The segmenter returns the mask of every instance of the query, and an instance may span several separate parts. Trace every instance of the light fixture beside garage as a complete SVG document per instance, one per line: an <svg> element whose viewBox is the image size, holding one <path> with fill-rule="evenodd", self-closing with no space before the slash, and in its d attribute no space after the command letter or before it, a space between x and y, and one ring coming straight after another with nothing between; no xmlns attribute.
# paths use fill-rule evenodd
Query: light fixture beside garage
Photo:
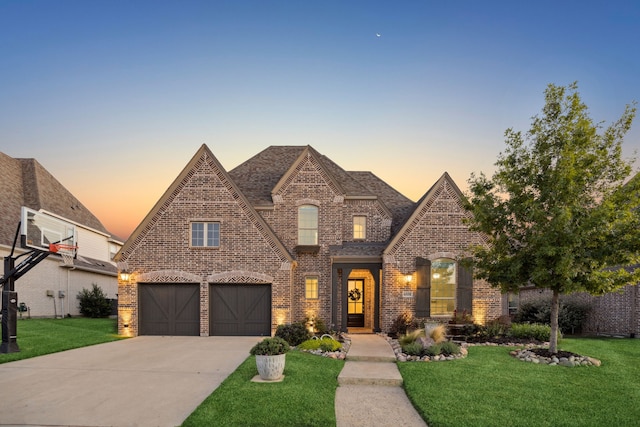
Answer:
<svg viewBox="0 0 640 427"><path fill-rule="evenodd" d="M128 282L131 276L129 272L125 270L124 270L119 273L120 280L123 282Z"/></svg>

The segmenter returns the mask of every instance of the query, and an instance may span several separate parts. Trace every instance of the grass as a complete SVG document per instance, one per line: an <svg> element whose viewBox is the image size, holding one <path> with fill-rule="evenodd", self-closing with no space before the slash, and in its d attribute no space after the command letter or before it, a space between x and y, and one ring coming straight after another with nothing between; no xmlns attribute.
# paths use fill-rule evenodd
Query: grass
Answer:
<svg viewBox="0 0 640 427"><path fill-rule="evenodd" d="M22 319L17 321L17 341L20 351L15 353L0 354L0 363L4 363L87 346L116 340L124 338L117 335L116 320L107 318L103 319L95 319L78 317L59 319Z"/></svg>
<svg viewBox="0 0 640 427"><path fill-rule="evenodd" d="M344 365L344 361L321 357L297 351L291 351L286 355L285 378L281 383L254 383L250 381L257 373L254 355L248 358L184 421L183 426L201 426L205 425L228 426L329 426L336 424L334 400L337 386L337 377Z"/></svg>
<svg viewBox="0 0 640 427"><path fill-rule="evenodd" d="M601 426L605 425L626 426L638 425L640 417L640 364L637 359L640 352L640 340L605 338L567 338L562 341L561 349L597 358L602 361L602 367L552 367L521 362L510 356L505 347L471 347L467 358L455 362L415 363L407 362L398 364L409 398L430 427L465 426Z"/></svg>

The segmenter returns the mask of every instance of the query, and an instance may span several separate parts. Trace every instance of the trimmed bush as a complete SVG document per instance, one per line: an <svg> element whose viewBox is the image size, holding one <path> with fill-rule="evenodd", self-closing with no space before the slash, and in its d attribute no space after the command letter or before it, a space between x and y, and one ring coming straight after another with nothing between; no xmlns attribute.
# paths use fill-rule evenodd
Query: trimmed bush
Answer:
<svg viewBox="0 0 640 427"><path fill-rule="evenodd" d="M528 324L530 323L513 323L507 335L515 338L528 339L533 339L544 342L549 341L551 332L551 329L549 325L547 325L536 323Z"/></svg>
<svg viewBox="0 0 640 427"><path fill-rule="evenodd" d="M289 345L286 341L279 337L269 337L271 338L266 338L256 344L250 351L250 355L276 355L285 354L289 349Z"/></svg>
<svg viewBox="0 0 640 427"><path fill-rule="evenodd" d="M275 336L283 339L288 342L288 344L292 346L296 346L309 339L312 336L306 328L306 321L283 325L278 325L277 330L276 328Z"/></svg>
<svg viewBox="0 0 640 427"><path fill-rule="evenodd" d="M84 288L77 294L77 298L79 301L79 309L81 314L86 317L95 318L101 318L108 317L111 312L111 303L104 292L98 285L94 283L91 290Z"/></svg>

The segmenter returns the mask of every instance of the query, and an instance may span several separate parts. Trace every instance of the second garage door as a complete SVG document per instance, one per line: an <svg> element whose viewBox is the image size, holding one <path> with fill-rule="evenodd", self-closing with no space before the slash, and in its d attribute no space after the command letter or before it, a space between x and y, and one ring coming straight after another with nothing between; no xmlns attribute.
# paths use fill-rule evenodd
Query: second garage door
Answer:
<svg viewBox="0 0 640 427"><path fill-rule="evenodd" d="M271 285L267 284L254 285L242 284L212 284L210 295L210 335L225 336L267 336L271 334Z"/></svg>

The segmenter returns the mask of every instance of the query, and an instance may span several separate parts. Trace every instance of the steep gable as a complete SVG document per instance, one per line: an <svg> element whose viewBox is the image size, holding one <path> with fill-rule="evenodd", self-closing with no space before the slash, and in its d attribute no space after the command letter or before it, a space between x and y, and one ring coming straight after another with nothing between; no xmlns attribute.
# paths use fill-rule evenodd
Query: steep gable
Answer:
<svg viewBox="0 0 640 427"><path fill-rule="evenodd" d="M441 177L423 196L416 204L414 210L391 241L385 250L384 255L394 255L402 246L413 242L417 245L424 245L424 250L454 252L466 250L470 243L480 243L480 237L473 232L474 239L469 241L468 230L462 219L470 214L463 207L464 195L446 171ZM453 239L450 232L453 228L460 230L460 240ZM439 238L437 230L448 229L447 238Z"/></svg>
<svg viewBox="0 0 640 427"><path fill-rule="evenodd" d="M266 248L282 262L292 262L293 258L244 195L206 145L202 145L198 151L131 235L115 259L119 261L127 261L141 246L146 251L161 251L168 260L167 264L171 263L172 253L177 257L186 256L184 250L188 246L189 238L188 221L193 220L204 220L212 217L221 219L227 232L240 233L259 233ZM235 248L231 247L226 251L233 253Z"/></svg>

